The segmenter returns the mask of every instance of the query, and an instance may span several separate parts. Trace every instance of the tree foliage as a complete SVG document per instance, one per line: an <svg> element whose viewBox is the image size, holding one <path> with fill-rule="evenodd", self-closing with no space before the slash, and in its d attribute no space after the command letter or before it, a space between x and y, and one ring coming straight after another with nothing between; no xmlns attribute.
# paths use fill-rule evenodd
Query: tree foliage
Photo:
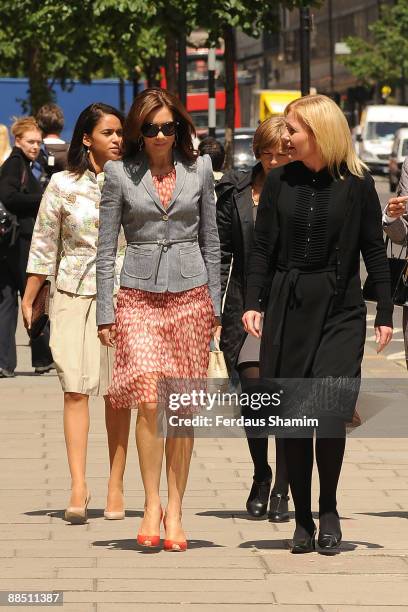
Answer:
<svg viewBox="0 0 408 612"><path fill-rule="evenodd" d="M168 72L173 68L173 90L176 61L177 42L182 32L188 35L198 27L208 30L209 44L217 44L221 36L226 40L226 55L230 63L227 73L227 120L229 127L233 127L234 98L233 93L234 29L239 28L251 36L257 36L263 31L275 31L278 26L278 6L293 8L306 4L318 4L320 0L280 0L272 3L260 0L140 0L29 0L0 0L0 74L17 77L29 76L29 96L27 105L33 111L53 97L52 84L58 82L64 87L70 87L75 78L86 82L95 77L119 77L126 80L142 73L151 82L160 65L166 60Z"/></svg>
<svg viewBox="0 0 408 612"><path fill-rule="evenodd" d="M348 37L346 41L351 51L350 55L341 57L340 61L363 83L368 85L379 84L386 84L392 86L403 86L405 79L408 74L408 3L404 0L397 0L396 4L391 7L389 5L381 7L380 19L372 23L369 27L371 34L371 41L356 37Z"/></svg>
<svg viewBox="0 0 408 612"><path fill-rule="evenodd" d="M0 74L17 77L28 76L30 84L29 93L30 106L35 110L42 102L52 99L52 88L47 81L47 76L53 81L59 81L65 88L73 78L88 79L96 64L96 57L88 44L92 33L92 0L68 3L60 0L0 0Z"/></svg>

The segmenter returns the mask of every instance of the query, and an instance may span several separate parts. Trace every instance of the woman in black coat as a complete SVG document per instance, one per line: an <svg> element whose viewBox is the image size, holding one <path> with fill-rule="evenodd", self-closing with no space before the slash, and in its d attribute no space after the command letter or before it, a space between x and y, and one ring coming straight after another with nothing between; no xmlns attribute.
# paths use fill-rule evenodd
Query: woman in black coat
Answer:
<svg viewBox="0 0 408 612"><path fill-rule="evenodd" d="M221 250L221 280L222 296L226 293L222 319L221 347L224 353L229 373L238 372L243 393L257 389L254 380L259 379L259 356L260 342L247 334L242 325L242 316L244 312L244 297L248 262L253 243L254 226L259 198L267 175L271 170L289 162L288 156L281 149L281 134L285 124L282 117L266 119L258 128L254 136L253 149L258 162L250 172L227 173L216 187L217 196L217 220ZM268 437L252 437L252 431L246 430L248 443L254 466L254 480L246 506L251 516L260 517L266 514L269 499L270 503L268 517L275 522L289 521L288 508L288 484L282 440L276 439L276 470L274 486L271 494L272 471L268 461Z"/></svg>
<svg viewBox="0 0 408 612"><path fill-rule="evenodd" d="M259 298L272 261L274 276L262 331L260 367L262 380L297 379L286 386L293 389L300 378L301 395L293 396L283 407L300 418L309 410L318 417L315 451L320 483L319 510L320 524L318 542L323 549L338 547L342 537L337 506L337 489L345 448L345 423L351 419L357 398L366 331L366 308L362 297L360 275L360 252L376 288L378 302L375 329L379 352L388 344L392 336L392 310L389 269L382 236L381 209L372 178L354 151L347 123L343 114L336 104L326 96L316 95L295 100L285 109L286 127L285 137L293 163L270 173L262 194L255 231L255 242L249 266L244 321L245 329L256 337L260 336L260 315ZM291 492L295 506L296 526L292 548L293 553L311 552L315 545L315 528L311 507L311 486L313 463L313 426L288 432L284 444Z"/></svg>
<svg viewBox="0 0 408 612"><path fill-rule="evenodd" d="M1 169L0 186L0 200L9 212L16 216L19 226L17 242L0 253L0 378L13 376L17 363L15 335L18 315L18 295L23 296L26 284L26 270L31 239L35 221L42 196L41 186L31 171L31 166L38 156L42 140L41 132L33 116L15 120L11 130L15 138L15 145ZM50 370L53 365L53 358L48 345L49 339L48 326L42 335L31 342L32 364L38 374Z"/></svg>

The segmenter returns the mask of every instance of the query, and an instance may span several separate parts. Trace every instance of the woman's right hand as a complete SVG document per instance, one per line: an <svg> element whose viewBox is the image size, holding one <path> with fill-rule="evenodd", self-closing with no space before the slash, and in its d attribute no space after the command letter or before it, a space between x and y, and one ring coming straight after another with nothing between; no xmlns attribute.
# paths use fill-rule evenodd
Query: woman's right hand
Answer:
<svg viewBox="0 0 408 612"><path fill-rule="evenodd" d="M116 340L116 325L113 323L110 324L98 325L98 336L102 344L103 345L109 347L114 347Z"/></svg>
<svg viewBox="0 0 408 612"><path fill-rule="evenodd" d="M389 217L394 218L399 218L407 212L406 205L408 200L408 196L401 196L399 197L394 197L389 199L388 204L386 209L386 213Z"/></svg>
<svg viewBox="0 0 408 612"><path fill-rule="evenodd" d="M261 321L261 313L256 311L252 310L245 312L242 318L242 321L246 332L252 335L257 338L261 337L260 327Z"/></svg>

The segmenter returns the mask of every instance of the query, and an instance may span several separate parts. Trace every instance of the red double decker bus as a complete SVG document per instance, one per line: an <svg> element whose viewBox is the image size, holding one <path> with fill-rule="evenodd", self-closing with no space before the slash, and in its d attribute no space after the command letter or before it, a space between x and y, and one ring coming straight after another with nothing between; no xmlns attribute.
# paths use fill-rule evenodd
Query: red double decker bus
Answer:
<svg viewBox="0 0 408 612"><path fill-rule="evenodd" d="M208 87L208 49L204 48L195 49L187 47L187 109L191 116L197 129L198 134L207 132L208 127L208 108L209 104ZM215 76L216 88L216 127L222 129L225 127L225 109L226 105L225 84L224 54L222 50L216 50L216 72ZM240 103L237 82L236 80L234 93L235 97L235 127L241 127L241 122ZM166 87L165 73L163 69L162 76L161 87Z"/></svg>
<svg viewBox="0 0 408 612"><path fill-rule="evenodd" d="M208 57L208 49L196 49L187 48L187 110L191 115L196 126L199 131L206 130L208 126L208 67L207 63ZM217 113L216 124L217 128L225 128L225 109L226 105L225 92L225 73L224 54L222 50L216 50L216 71L215 75L216 89L216 109ZM241 119L239 95L237 84L235 82L235 127L241 127Z"/></svg>

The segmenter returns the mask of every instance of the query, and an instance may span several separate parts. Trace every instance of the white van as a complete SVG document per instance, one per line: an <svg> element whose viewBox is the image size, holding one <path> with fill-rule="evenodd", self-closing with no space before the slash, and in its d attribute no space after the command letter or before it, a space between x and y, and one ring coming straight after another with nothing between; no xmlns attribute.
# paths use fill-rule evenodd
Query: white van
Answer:
<svg viewBox="0 0 408 612"><path fill-rule="evenodd" d="M362 114L359 128L356 135L356 149L359 156L367 165L372 172L378 172L386 174L388 171L389 158L391 153L395 133L399 128L408 127L408 106L380 105L372 105L365 108Z"/></svg>
<svg viewBox="0 0 408 612"><path fill-rule="evenodd" d="M408 128L402 128L396 132L389 161L389 184L391 192L395 192L397 188L401 175L402 166L405 160L408 156Z"/></svg>

